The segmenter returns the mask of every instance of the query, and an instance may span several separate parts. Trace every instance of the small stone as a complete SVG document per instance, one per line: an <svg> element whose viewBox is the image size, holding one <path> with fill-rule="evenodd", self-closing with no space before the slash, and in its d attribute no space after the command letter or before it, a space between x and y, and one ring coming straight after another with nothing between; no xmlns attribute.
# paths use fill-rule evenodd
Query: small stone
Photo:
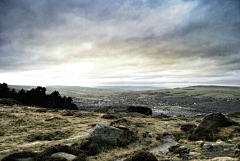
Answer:
<svg viewBox="0 0 240 161"><path fill-rule="evenodd" d="M50 156L53 157L62 157L68 160L69 161L71 161L77 158L77 156L63 152L57 152L59 153L55 153Z"/></svg>
<svg viewBox="0 0 240 161"><path fill-rule="evenodd" d="M50 121L58 119L61 119L58 117L51 117L45 120L46 121Z"/></svg>

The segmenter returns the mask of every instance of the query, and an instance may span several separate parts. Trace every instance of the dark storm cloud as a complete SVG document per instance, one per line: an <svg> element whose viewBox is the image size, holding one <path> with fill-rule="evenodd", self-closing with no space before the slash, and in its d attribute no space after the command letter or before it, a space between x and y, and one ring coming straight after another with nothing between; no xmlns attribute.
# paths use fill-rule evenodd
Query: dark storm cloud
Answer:
<svg viewBox="0 0 240 161"><path fill-rule="evenodd" d="M240 65L240 15L239 11L240 5L240 1L232 0L143 0L73 0L69 1L65 0L43 0L39 1L19 0L0 0L0 72L26 71L47 69L53 66L63 65L71 63L83 62L101 64L99 68L93 72L98 77L108 77L112 74L116 77L119 73L126 76L125 70L134 75L147 75L139 78L144 79L150 79L155 73L157 77L165 75L196 75L201 74L206 78L216 73L211 79L212 82L218 78L224 79L218 74L223 74L227 73L226 77L234 76L239 73ZM234 77L235 80L240 77Z"/></svg>
<svg viewBox="0 0 240 161"><path fill-rule="evenodd" d="M161 36L157 36L153 34L150 37L148 36L140 39L143 41L149 41L157 43L165 42L169 45L179 46L183 46L187 47L182 50L178 48L176 52L172 52L173 55L178 55L181 57L199 57L212 59L218 61L219 68L222 65L236 65L235 71L239 66L239 62L227 61L225 60L232 59L231 54L236 59L240 53L240 15L239 11L240 5L240 1L231 0L227 1L222 1L218 0L208 1L202 0L204 1L199 1L198 5L189 13L189 17L180 24L176 26L173 30ZM233 67L230 67L229 70L233 70ZM223 67L228 70L226 66Z"/></svg>
<svg viewBox="0 0 240 161"><path fill-rule="evenodd" d="M70 1L60 0L50 0L52 1L44 0L39 1L17 0L2 0L0 3L0 22L1 26L0 35L0 47L1 57L0 61L1 69L12 70L13 68L18 69L22 68L24 66L39 64L43 63L37 58L40 58L39 54L31 51L31 47L34 50L38 50L38 47L41 47L42 53L43 56L48 50L48 48L61 42L61 38L64 38L64 41L68 41L67 36L55 36L53 32L46 36L41 35L42 32L47 31L52 28L57 28L62 25L67 25L72 18L81 17L94 21L99 22L113 19L119 21L131 20L135 21L141 18L141 11L144 7L143 2L135 1L130 2L121 0L110 1L108 0L93 0L95 1L83 0L79 1L75 0ZM146 1L145 6L151 7L160 5L160 2L154 1ZM126 7L119 11L117 10L125 3L127 3ZM84 30L86 27L81 31L80 29L79 32L86 32L91 38L91 34ZM64 31L58 31L68 34L71 29ZM75 38L70 34L69 39ZM60 37L59 41L53 40ZM114 42L114 36L110 39ZM85 25L83 21L82 23L83 27ZM107 31L103 31L105 35ZM20 59L24 57L27 59Z"/></svg>

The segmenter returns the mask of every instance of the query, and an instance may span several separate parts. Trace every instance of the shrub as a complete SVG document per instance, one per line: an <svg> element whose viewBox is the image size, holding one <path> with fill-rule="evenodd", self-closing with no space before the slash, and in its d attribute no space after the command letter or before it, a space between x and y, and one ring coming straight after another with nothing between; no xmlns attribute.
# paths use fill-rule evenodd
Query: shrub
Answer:
<svg viewBox="0 0 240 161"><path fill-rule="evenodd" d="M219 130L217 129L210 129L206 128L206 129L204 128L200 128L202 129L197 129L192 133L188 135L188 140L194 141L201 140L211 141L215 141L218 139L214 140L214 139L213 135L219 132Z"/></svg>
<svg viewBox="0 0 240 161"><path fill-rule="evenodd" d="M70 147L75 148L82 150L88 155L95 155L99 153L100 151L100 150L97 143L92 142L87 139L84 139L80 144L76 144L78 143L72 145L72 146Z"/></svg>
<svg viewBox="0 0 240 161"><path fill-rule="evenodd" d="M142 151L140 152L139 152L136 154L124 160L125 161L158 161L156 157L151 153L147 151Z"/></svg>

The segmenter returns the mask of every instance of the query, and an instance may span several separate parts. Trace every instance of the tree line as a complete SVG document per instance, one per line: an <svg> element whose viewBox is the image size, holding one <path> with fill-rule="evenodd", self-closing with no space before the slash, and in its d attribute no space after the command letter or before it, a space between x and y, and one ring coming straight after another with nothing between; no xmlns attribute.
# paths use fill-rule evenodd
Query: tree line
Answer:
<svg viewBox="0 0 240 161"><path fill-rule="evenodd" d="M72 98L70 97L61 97L61 96L58 91L53 91L50 95L46 94L46 88L44 87L39 86L28 91L23 89L22 89L18 92L13 88L14 89L10 89L6 83L0 83L0 98L13 98L22 103L28 105L35 105L47 108L59 108L66 109L77 110L78 109L76 105L72 103Z"/></svg>

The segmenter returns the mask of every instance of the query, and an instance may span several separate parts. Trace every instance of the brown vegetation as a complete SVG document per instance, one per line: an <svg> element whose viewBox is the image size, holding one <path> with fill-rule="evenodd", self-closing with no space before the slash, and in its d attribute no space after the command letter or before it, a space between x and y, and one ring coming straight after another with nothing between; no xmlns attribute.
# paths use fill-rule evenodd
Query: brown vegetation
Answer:
<svg viewBox="0 0 240 161"><path fill-rule="evenodd" d="M140 152L139 152L136 154L124 160L125 161L157 161L157 158L151 153L147 151L142 151Z"/></svg>
<svg viewBox="0 0 240 161"><path fill-rule="evenodd" d="M163 144L162 138L167 135L173 135L176 141L178 141L187 145L194 145L194 148L190 149L189 158L193 158L202 157L206 159L205 152L201 150L199 145L194 141L190 142L187 138L188 133L181 130L181 126L171 126L174 125L178 125L190 121L197 125L198 125L202 118L190 118L184 119L180 117L164 119L151 116L143 117L142 115L132 114L120 114L119 117L127 117L135 122L126 123L125 121L117 121L117 119L105 119L101 117L105 114L100 113L80 112L77 110L64 110L52 111L52 109L48 109L45 113L41 111L45 108L18 105L8 106L9 105L0 104L0 127L3 131L0 137L0 159L11 160L18 158L25 158L30 157L47 160L56 160L56 158L51 157L51 154L55 152L64 152L76 155L78 156L78 160L99 161L107 160L107 161L134 155L143 150L147 150L157 146ZM114 126L123 130L125 138L121 140L118 140L118 146L114 147L100 147L96 144L86 139L88 135L97 123L103 123L110 126L111 122L115 122ZM213 140L219 138L225 141L229 141L233 143L240 141L238 134L239 125L235 124L234 126L224 127L220 127L217 133L212 134ZM202 154L199 156L194 156L192 152L197 152ZM52 117L56 117L61 119L54 119L50 121L45 121ZM180 160L183 158L174 158L174 155L168 154L175 160ZM55 140L54 137L61 137L60 140ZM146 156L151 156L150 154L146 154ZM195 148L199 148L199 150L195 150ZM236 156L238 155L236 151Z"/></svg>

